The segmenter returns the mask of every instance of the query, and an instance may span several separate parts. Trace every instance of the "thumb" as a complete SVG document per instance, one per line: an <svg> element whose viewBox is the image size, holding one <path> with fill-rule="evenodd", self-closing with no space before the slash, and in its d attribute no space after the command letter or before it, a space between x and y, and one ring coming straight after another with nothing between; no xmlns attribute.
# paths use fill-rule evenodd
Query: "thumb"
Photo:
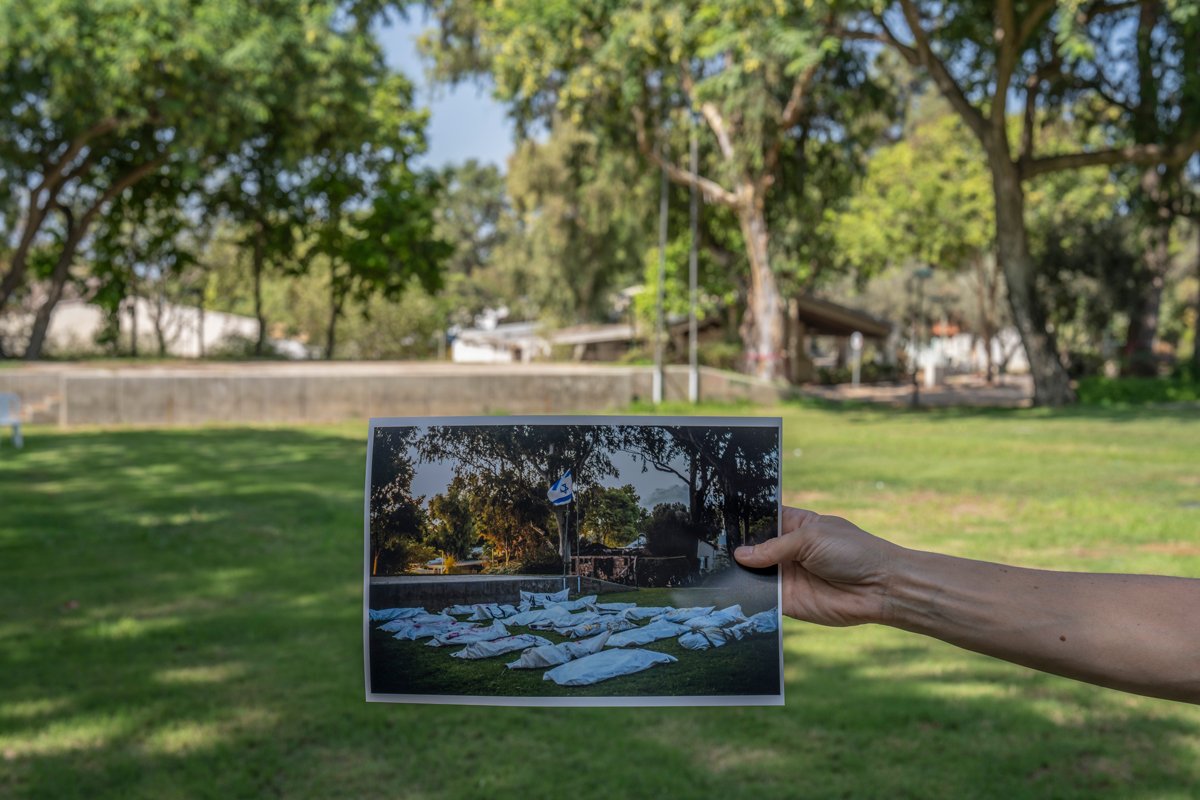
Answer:
<svg viewBox="0 0 1200 800"><path fill-rule="evenodd" d="M766 567L778 564L786 561L795 560L803 545L803 539L800 531L793 531L783 536L770 539L753 546L741 546L735 550L734 557L741 564L748 567Z"/></svg>

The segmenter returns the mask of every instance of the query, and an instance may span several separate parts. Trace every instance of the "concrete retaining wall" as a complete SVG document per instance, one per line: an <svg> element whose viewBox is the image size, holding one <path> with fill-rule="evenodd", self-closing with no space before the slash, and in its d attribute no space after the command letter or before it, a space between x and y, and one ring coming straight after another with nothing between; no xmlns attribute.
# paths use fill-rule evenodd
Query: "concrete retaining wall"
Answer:
<svg viewBox="0 0 1200 800"><path fill-rule="evenodd" d="M194 367L93 369L84 367L48 366L0 369L0 392L14 392L22 397L22 415L28 423L70 425L195 425L209 423L310 423L365 419L374 416L445 415L516 413L561 413L616 410L651 397L651 368L552 364L481 366L445 364L282 364L268 364L199 365ZM787 389L733 373L703 367L699 386L702 400L770 404L782 398ZM686 400L687 369L670 367L664 391L668 400Z"/></svg>

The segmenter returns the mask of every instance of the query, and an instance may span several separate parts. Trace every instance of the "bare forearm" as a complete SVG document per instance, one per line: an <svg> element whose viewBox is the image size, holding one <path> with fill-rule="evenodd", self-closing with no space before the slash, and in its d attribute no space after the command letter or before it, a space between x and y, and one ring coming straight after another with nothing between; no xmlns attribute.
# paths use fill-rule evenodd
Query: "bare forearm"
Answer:
<svg viewBox="0 0 1200 800"><path fill-rule="evenodd" d="M900 628L929 635L972 650L1034 668L1114 688L1171 699L1200 703L1200 580L1154 576L1068 573L1025 569L907 550L888 583L885 622Z"/></svg>

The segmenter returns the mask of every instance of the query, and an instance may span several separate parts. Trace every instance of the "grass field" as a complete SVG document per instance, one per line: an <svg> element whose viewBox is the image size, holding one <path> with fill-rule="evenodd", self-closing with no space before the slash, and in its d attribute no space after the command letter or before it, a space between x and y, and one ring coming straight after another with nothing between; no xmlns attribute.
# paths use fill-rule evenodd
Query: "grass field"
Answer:
<svg viewBox="0 0 1200 800"><path fill-rule="evenodd" d="M92 431L30 430L24 452L0 448L0 797L497 797L548 798L679 797L926 797L1183 798L1200 796L1200 708L1097 689L1003 664L927 639L882 628L823 629L789 621L785 628L787 704L784 708L682 709L524 709L364 704L361 634L361 520L365 425L318 428ZM906 545L1043 567L1160 572L1200 577L1200 411L1044 411L908 413L788 406L785 416L784 500L847 516Z"/></svg>

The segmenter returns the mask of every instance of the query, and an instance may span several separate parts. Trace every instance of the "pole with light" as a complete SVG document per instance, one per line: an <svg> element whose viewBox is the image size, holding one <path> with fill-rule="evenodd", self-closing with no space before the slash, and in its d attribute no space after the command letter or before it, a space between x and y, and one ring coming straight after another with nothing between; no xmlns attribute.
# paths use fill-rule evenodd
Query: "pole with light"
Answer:
<svg viewBox="0 0 1200 800"><path fill-rule="evenodd" d="M699 400L698 335L697 310L698 294L698 240L699 198L695 180L698 175L698 151L697 116L694 108L690 115L690 169L693 179L690 185L690 202L689 213L690 235L689 260L689 311L688 324L689 346L689 368L688 399L691 404L696 404Z"/></svg>
<svg viewBox="0 0 1200 800"><path fill-rule="evenodd" d="M666 252L668 229L668 196L669 188L667 171L664 158L661 174L658 265L656 301L656 316L652 400L656 406L664 401L665 377L664 353L665 343L665 320L664 301L666 273ZM660 154L663 147L660 143Z"/></svg>
<svg viewBox="0 0 1200 800"><path fill-rule="evenodd" d="M915 292L915 299L911 337L913 350L911 407L918 407L920 400L919 382L921 334L923 310L923 282L932 276L932 270L928 266L915 269L910 279L910 293Z"/></svg>

